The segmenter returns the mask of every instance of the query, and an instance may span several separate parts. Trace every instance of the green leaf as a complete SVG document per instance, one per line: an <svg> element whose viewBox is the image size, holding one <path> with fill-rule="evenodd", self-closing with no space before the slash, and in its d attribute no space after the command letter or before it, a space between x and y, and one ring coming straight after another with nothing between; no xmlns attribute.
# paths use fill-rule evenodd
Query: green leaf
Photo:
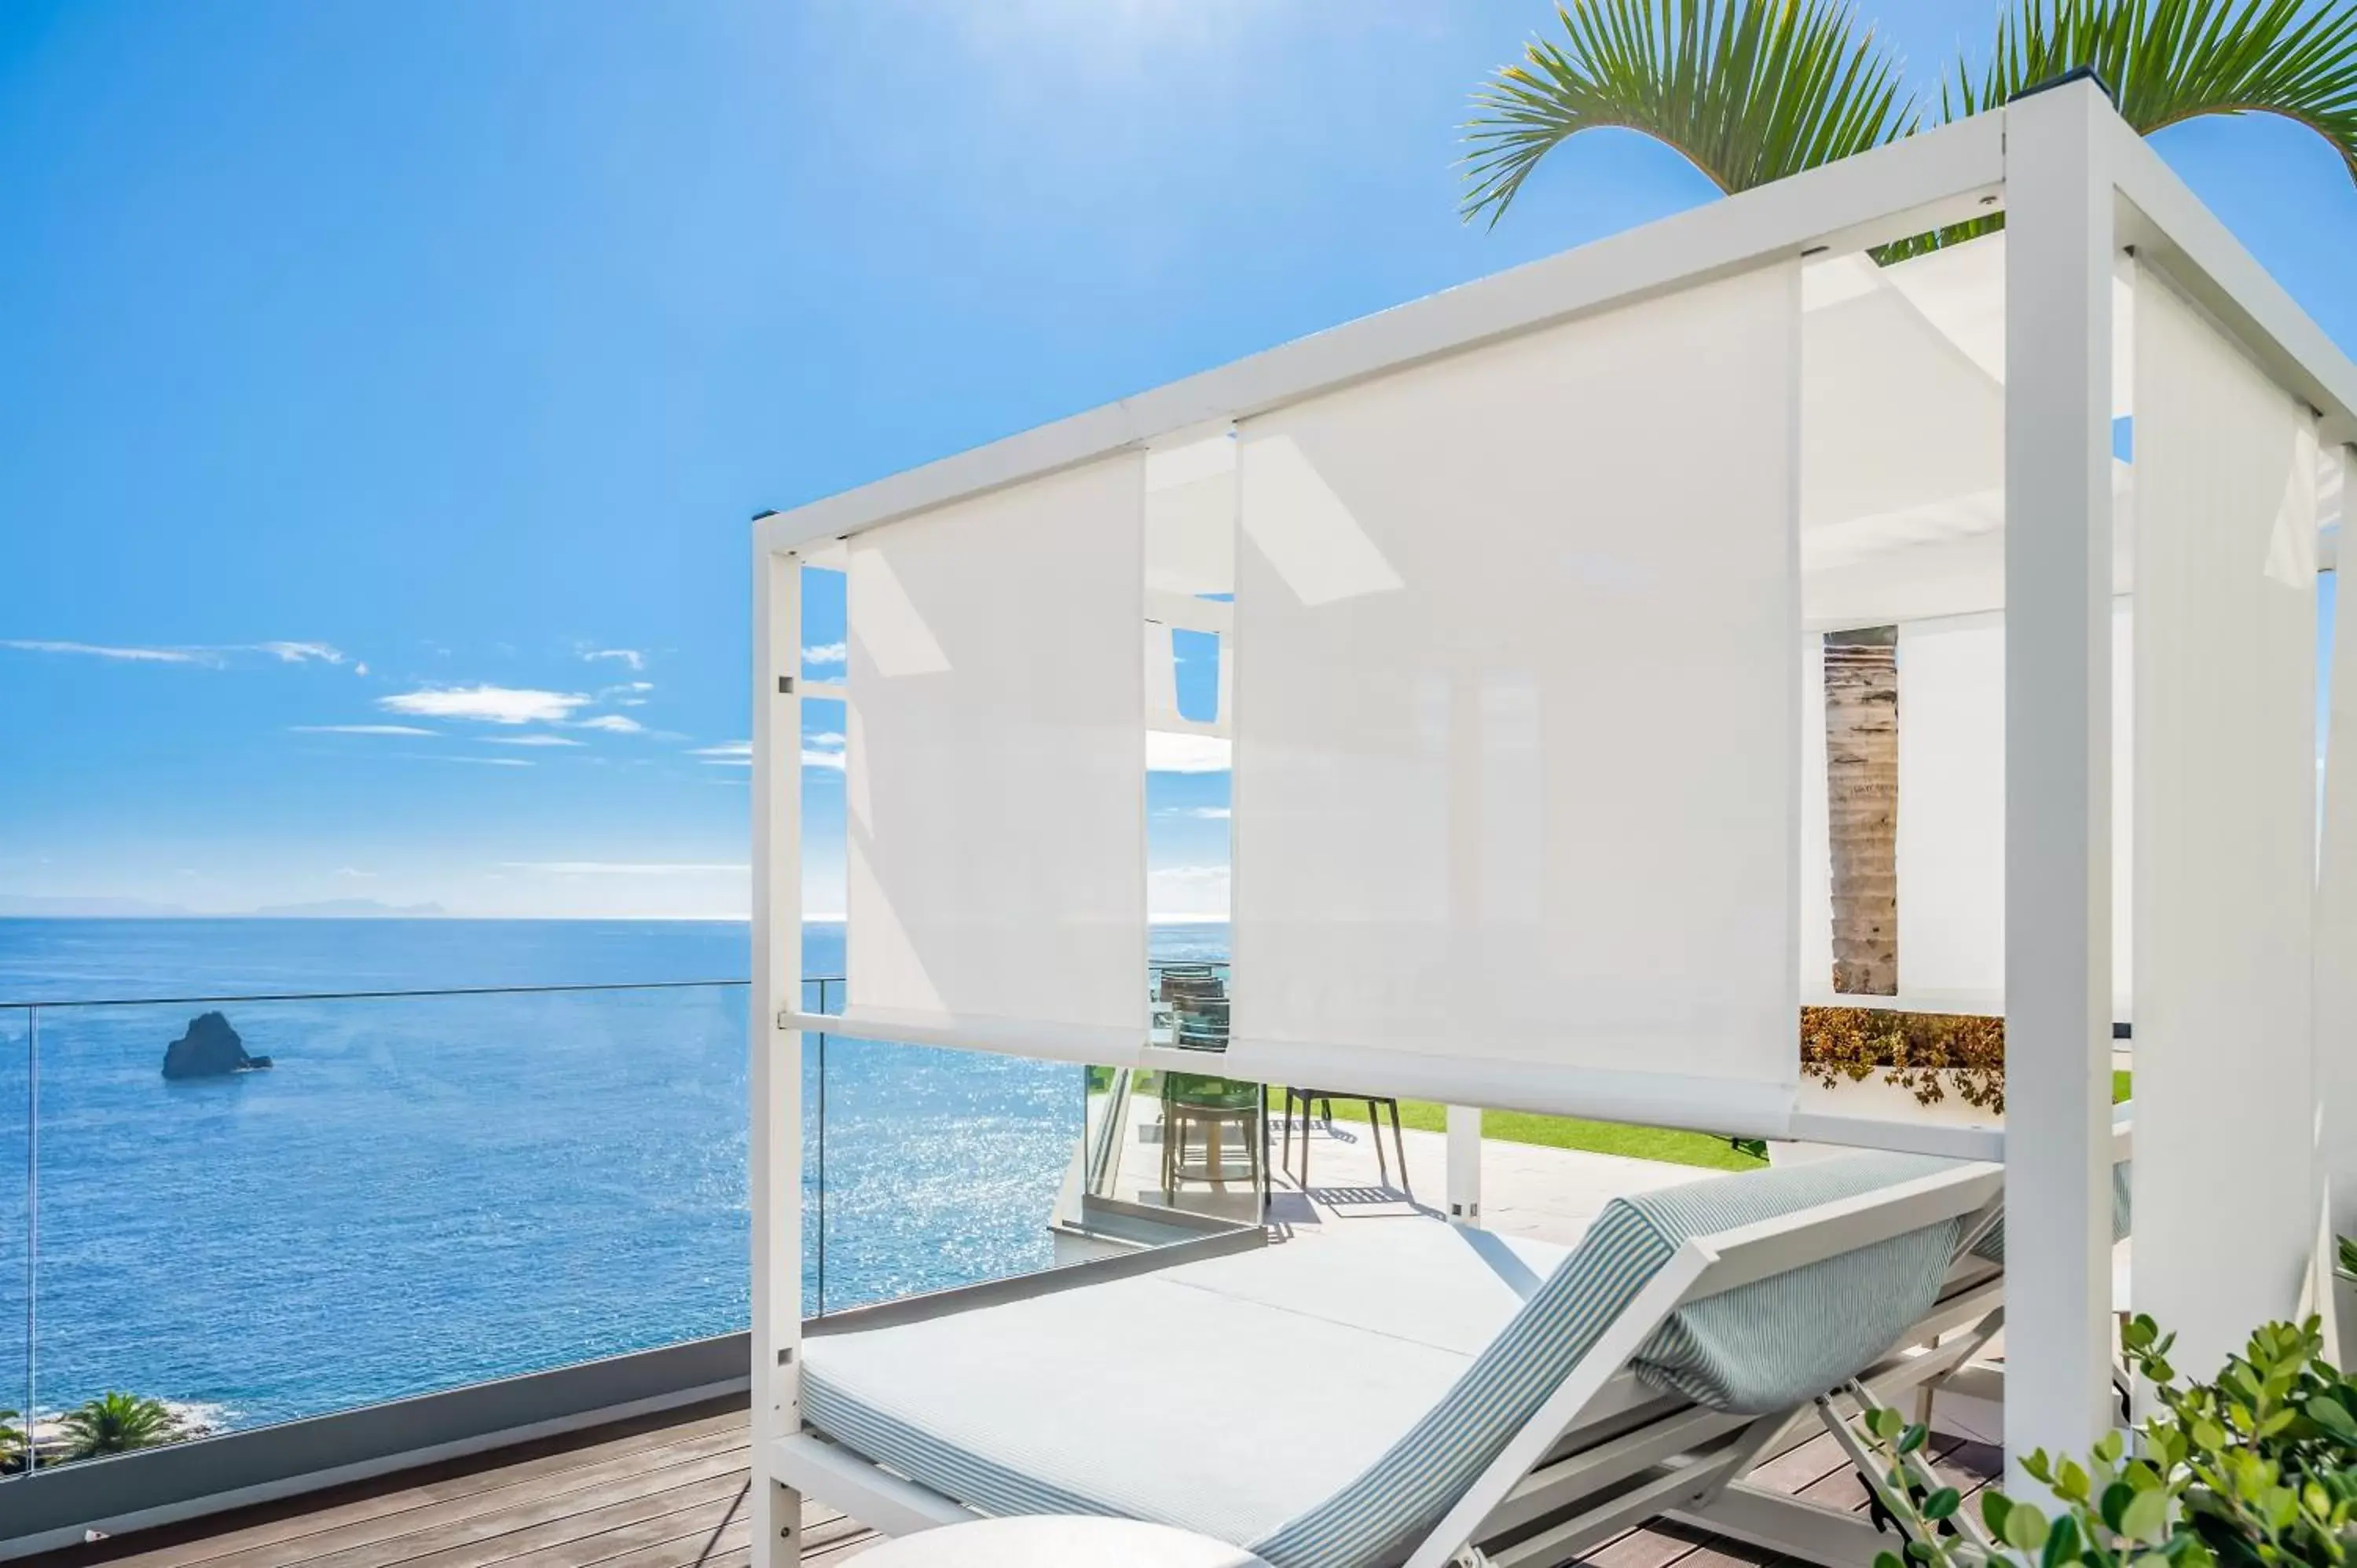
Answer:
<svg viewBox="0 0 2357 1568"><path fill-rule="evenodd" d="M2122 1530L2121 1520L2126 1509L2135 1495L2134 1488L2125 1481L2115 1481L2105 1487L2100 1499L2097 1509L2099 1516L2106 1525L2115 1531Z"/></svg>
<svg viewBox="0 0 2357 1568"><path fill-rule="evenodd" d="M2023 1552L2036 1552L2047 1541L2050 1529L2042 1512L2033 1505L2015 1502L2009 1509L2002 1528L2002 1537L2007 1544Z"/></svg>
<svg viewBox="0 0 2357 1568"><path fill-rule="evenodd" d="M2090 1482L2088 1473L2075 1461L2064 1458L2058 1468L2054 1487L2057 1495L2071 1502L2083 1503L2089 1500Z"/></svg>
<svg viewBox="0 0 2357 1568"><path fill-rule="evenodd" d="M2000 1492L1992 1489L1982 1493L1982 1517L1991 1535L2002 1541L2006 1536L2006 1522L2014 1507L2010 1499Z"/></svg>
<svg viewBox="0 0 2357 1568"><path fill-rule="evenodd" d="M2072 1516L2065 1514L2054 1520L2051 1530L2045 1542L2041 1557L2042 1568L2058 1568L2058 1565L2073 1562L2079 1557L2082 1539L2076 1521Z"/></svg>
<svg viewBox="0 0 2357 1568"><path fill-rule="evenodd" d="M1556 12L1559 38L1533 38L1520 63L1501 68L1475 97L1465 137L1463 217L1496 222L1544 155L1583 131L1605 127L1634 130L1673 147L1725 192L1747 189L1897 140L1915 130L1920 116L1899 57L1857 20L1847 0L1561 0Z"/></svg>
<svg viewBox="0 0 2357 1568"><path fill-rule="evenodd" d="M2333 1440L2346 1445L2357 1446L2357 1421L2337 1399L2324 1393L2310 1398L2302 1408L2305 1414Z"/></svg>
<svg viewBox="0 0 2357 1568"><path fill-rule="evenodd" d="M2308 126L2325 138L2357 179L2357 5L2340 0L2310 5L2297 0L2012 0L1998 27L1996 44L1976 82L1961 62L1942 96L1949 116L2001 104L2022 91L2076 67L2093 66L2111 89L2120 114L2144 135L2199 115L2254 113L2274 114Z"/></svg>
<svg viewBox="0 0 2357 1568"><path fill-rule="evenodd" d="M1874 1568L1906 1568L1903 1560L1898 1555L1888 1551L1881 1551L1877 1553L1874 1562Z"/></svg>
<svg viewBox="0 0 2357 1568"><path fill-rule="evenodd" d="M1925 1518L1933 1521L1945 1520L1953 1516L1961 1505L1962 1498L1956 1487L1943 1487L1931 1493L1921 1503L1921 1511Z"/></svg>
<svg viewBox="0 0 2357 1568"><path fill-rule="evenodd" d="M2115 1527L2121 1534L2140 1541L2158 1539L2167 1526L2169 1498L2165 1491L2155 1489L2136 1491L2125 1507Z"/></svg>
<svg viewBox="0 0 2357 1568"><path fill-rule="evenodd" d="M1921 1424L1915 1424L1908 1427L1900 1441L1898 1452L1901 1455L1912 1454L1923 1446L1928 1438L1929 1428Z"/></svg>

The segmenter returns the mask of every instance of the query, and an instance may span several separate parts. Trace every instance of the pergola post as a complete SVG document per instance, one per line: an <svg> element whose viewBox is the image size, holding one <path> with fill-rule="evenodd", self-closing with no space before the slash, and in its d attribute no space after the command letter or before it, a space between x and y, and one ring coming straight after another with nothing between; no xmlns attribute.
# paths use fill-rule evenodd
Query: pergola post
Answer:
<svg viewBox="0 0 2357 1568"><path fill-rule="evenodd" d="M1481 1110L1451 1104L1446 1108L1447 1162L1446 1208L1449 1222L1470 1229L1481 1229L1480 1192Z"/></svg>
<svg viewBox="0 0 2357 1568"><path fill-rule="evenodd" d="M2314 955L2313 1082L2319 1108L2319 1176L2334 1234L2357 1234L2357 630L2341 623L2352 607L2339 602L2346 594L2346 578L2335 564L2335 631L2332 645ZM2328 456L2339 471L2343 561L2348 557L2352 503L2357 496L2357 451L2341 446Z"/></svg>
<svg viewBox="0 0 2357 1568"><path fill-rule="evenodd" d="M2021 99L2007 108L2006 704L2007 1376L2005 1426L2008 1490L2037 1496L2020 1464L2032 1450L2081 1454L2110 1426L2109 1060L2113 1004L2111 932L2112 298L2115 270L2114 190L2104 151L2114 108L2094 81L2078 79Z"/></svg>
<svg viewBox="0 0 2357 1568"><path fill-rule="evenodd" d="M802 1033L783 1026L783 1015L802 1010L800 561L795 555L773 553L757 542L754 559L754 710L752 717L751 929L748 1155L751 1227L751 1568L783 1568L799 1561L802 1530L800 1495L773 1477L773 1444L800 1429L799 1370L802 1312Z"/></svg>

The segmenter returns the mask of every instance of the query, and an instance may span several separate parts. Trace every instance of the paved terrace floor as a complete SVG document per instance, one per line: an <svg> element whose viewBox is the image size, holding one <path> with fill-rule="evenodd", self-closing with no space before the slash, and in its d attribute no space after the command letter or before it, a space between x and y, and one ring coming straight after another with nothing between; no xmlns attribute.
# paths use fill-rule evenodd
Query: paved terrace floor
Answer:
<svg viewBox="0 0 2357 1568"><path fill-rule="evenodd" d="M47 1560L60 1566L108 1563L133 1568L740 1568L747 1563L748 1416L742 1404L708 1405L478 1456L370 1483L72 1549ZM1628 1531L1589 1553L1591 1568L1780 1568L1792 1560L1731 1541L1665 1524ZM1829 1436L1819 1434L1783 1453L1753 1474L1757 1480L1836 1507L1863 1509L1867 1495ZM805 1510L804 1563L844 1563L883 1538L851 1520L814 1503ZM1937 1461L1960 1488L1975 1491L1995 1473L1997 1455L1984 1445L1950 1443Z"/></svg>

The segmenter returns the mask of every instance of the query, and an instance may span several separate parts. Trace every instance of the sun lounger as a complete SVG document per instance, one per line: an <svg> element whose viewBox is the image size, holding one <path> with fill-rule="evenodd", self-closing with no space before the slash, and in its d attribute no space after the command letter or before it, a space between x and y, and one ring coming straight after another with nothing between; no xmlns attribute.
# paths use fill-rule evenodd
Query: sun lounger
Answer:
<svg viewBox="0 0 2357 1568"><path fill-rule="evenodd" d="M963 1309L950 1292L923 1316L901 1310L875 1328L815 1321L803 1348L803 1434L783 1440L774 1464L781 1480L893 1533L986 1513L1076 1512L1151 1519L1244 1545L1278 1568L1437 1567L1475 1542L1498 1564L1558 1563L1631 1523L1711 1502L1825 1391L1860 1376L1885 1399L1940 1377L1979 1344L1966 1330L1996 1311L2001 1269L1972 1250L1988 1241L2003 1183L2001 1166L1878 1153L1707 1180L1613 1201L1568 1253L1436 1225L1391 1228L1382 1248L1309 1240Z"/></svg>

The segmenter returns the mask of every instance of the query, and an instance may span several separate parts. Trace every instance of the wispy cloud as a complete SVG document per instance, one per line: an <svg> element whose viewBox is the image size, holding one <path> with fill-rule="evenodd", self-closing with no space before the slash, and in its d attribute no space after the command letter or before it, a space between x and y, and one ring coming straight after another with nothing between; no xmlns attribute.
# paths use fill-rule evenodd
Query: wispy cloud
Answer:
<svg viewBox="0 0 2357 1568"><path fill-rule="evenodd" d="M576 727L613 734L634 734L642 732L644 726L635 720L623 715L611 714L598 715L579 721Z"/></svg>
<svg viewBox="0 0 2357 1568"><path fill-rule="evenodd" d="M620 648L584 650L580 656L586 661L611 660L622 663L633 672L645 669L645 655L640 650Z"/></svg>
<svg viewBox="0 0 2357 1568"><path fill-rule="evenodd" d="M378 874L371 871L348 866L336 868L334 875L339 877L354 879L374 879Z"/></svg>
<svg viewBox="0 0 2357 1568"><path fill-rule="evenodd" d="M0 646L20 651L88 657L115 661L226 667L235 654L263 654L283 663L323 662L333 666L347 663L347 655L330 645L317 641L272 640L245 644L166 646L96 644L59 639L4 639Z"/></svg>
<svg viewBox="0 0 2357 1568"><path fill-rule="evenodd" d="M91 657L117 661L180 664L219 664L219 657L209 650L155 647L96 645L74 641L33 639L0 639L0 647L21 651Z"/></svg>
<svg viewBox="0 0 2357 1568"><path fill-rule="evenodd" d="M648 876L704 875L744 875L750 867L744 863L548 862L502 862L500 869L560 875L587 875Z"/></svg>
<svg viewBox="0 0 2357 1568"><path fill-rule="evenodd" d="M651 682L637 681L604 688L598 694L599 700L619 706L643 706L647 701L647 694L656 688Z"/></svg>
<svg viewBox="0 0 2357 1568"><path fill-rule="evenodd" d="M585 694L485 685L468 687L429 687L380 698L377 705L390 712L418 716L477 721L508 725L564 722L592 700Z"/></svg>
<svg viewBox="0 0 2357 1568"><path fill-rule="evenodd" d="M802 650L803 661L808 664L826 665L845 663L847 657L847 642L839 640L826 644L807 646Z"/></svg>
<svg viewBox="0 0 2357 1568"><path fill-rule="evenodd" d="M1197 820L1215 821L1231 819L1232 808L1218 806L1201 806L1177 810L1172 814Z"/></svg>
<svg viewBox="0 0 2357 1568"><path fill-rule="evenodd" d="M288 726L293 733L362 735L419 737L435 736L437 732L417 726L382 724L352 724L349 725L305 725Z"/></svg>
<svg viewBox="0 0 2357 1568"><path fill-rule="evenodd" d="M1229 738L1189 732L1148 731L1146 740L1146 766L1149 771L1171 773L1209 773L1228 771L1232 766L1232 744Z"/></svg>
<svg viewBox="0 0 2357 1568"><path fill-rule="evenodd" d="M542 733L533 733L516 736L490 736L477 737L486 743L512 746L544 747L566 747L581 746L581 742L564 736Z"/></svg>
<svg viewBox="0 0 2357 1568"><path fill-rule="evenodd" d="M802 765L840 771L846 768L845 736L840 734L825 732L805 736L802 755Z"/></svg>
<svg viewBox="0 0 2357 1568"><path fill-rule="evenodd" d="M321 642L274 640L252 645L252 650L268 654L283 662L297 664L317 661L333 665L340 665L346 662L346 655L332 646Z"/></svg>
<svg viewBox="0 0 2357 1568"><path fill-rule="evenodd" d="M515 768L535 767L533 760L509 757L490 757L457 755L425 756L424 759Z"/></svg>
<svg viewBox="0 0 2357 1568"><path fill-rule="evenodd" d="M688 755L698 757L708 767L749 768L752 760L752 746L749 740L737 740L691 749Z"/></svg>

